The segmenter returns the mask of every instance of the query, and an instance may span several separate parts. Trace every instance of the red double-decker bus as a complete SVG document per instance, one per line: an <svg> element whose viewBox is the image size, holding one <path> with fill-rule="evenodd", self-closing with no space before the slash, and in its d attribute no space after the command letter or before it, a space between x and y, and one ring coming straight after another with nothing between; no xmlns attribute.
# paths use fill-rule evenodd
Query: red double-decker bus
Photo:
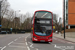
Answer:
<svg viewBox="0 0 75 50"><path fill-rule="evenodd" d="M32 19L32 32L31 30L32 40L33 42L37 41L42 42L52 42L53 28L53 15L51 11L43 10L38 10L37 12L36 10Z"/></svg>

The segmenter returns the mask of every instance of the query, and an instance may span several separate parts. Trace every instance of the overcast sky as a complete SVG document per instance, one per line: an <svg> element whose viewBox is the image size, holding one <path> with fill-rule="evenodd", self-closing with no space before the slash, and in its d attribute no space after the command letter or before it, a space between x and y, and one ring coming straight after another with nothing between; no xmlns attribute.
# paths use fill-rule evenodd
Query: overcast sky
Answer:
<svg viewBox="0 0 75 50"><path fill-rule="evenodd" d="M21 12L19 13L26 14L24 13L28 12L32 14L37 10L47 10L51 11L56 14L58 14L59 17L62 17L62 14L63 10L62 12L63 6L63 0L8 0L8 1L10 4L11 8L15 10L16 11L20 10Z"/></svg>

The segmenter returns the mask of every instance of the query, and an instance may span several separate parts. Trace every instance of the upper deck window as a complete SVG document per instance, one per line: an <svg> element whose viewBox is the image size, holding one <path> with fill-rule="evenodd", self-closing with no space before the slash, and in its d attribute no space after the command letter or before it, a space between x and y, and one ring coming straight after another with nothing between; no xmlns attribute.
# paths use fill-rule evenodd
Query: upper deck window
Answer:
<svg viewBox="0 0 75 50"><path fill-rule="evenodd" d="M43 11L39 11L35 13L35 18L45 18L52 19L52 14L49 12Z"/></svg>

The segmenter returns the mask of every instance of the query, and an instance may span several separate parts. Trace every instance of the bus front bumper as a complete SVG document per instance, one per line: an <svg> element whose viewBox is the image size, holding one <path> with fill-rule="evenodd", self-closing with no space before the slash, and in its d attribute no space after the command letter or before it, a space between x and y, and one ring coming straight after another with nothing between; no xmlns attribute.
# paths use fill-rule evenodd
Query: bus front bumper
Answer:
<svg viewBox="0 0 75 50"><path fill-rule="evenodd" d="M52 42L52 38L48 39L43 39L33 38L32 41L36 41L43 42Z"/></svg>

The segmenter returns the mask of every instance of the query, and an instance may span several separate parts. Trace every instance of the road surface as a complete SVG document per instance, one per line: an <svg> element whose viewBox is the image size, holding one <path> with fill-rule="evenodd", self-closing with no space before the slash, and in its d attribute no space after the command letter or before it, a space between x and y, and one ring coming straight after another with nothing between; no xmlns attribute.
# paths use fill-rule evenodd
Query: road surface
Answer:
<svg viewBox="0 0 75 50"><path fill-rule="evenodd" d="M12 34L0 35L0 50L75 50L75 43L70 42L59 39L60 38L53 37L53 42L51 43L37 42L33 43L31 40L31 38L30 33L26 33L24 34Z"/></svg>

